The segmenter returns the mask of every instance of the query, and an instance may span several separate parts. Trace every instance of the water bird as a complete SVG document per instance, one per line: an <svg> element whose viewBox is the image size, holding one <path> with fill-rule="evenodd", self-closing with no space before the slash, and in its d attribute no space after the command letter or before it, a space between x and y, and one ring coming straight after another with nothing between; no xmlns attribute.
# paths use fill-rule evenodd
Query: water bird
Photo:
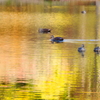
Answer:
<svg viewBox="0 0 100 100"><path fill-rule="evenodd" d="M81 13L85 14L87 12L85 11L81 11Z"/></svg>
<svg viewBox="0 0 100 100"><path fill-rule="evenodd" d="M85 52L84 44L82 44L82 46L78 48L78 52Z"/></svg>
<svg viewBox="0 0 100 100"><path fill-rule="evenodd" d="M99 46L94 48L94 52L100 52L100 47Z"/></svg>
<svg viewBox="0 0 100 100"><path fill-rule="evenodd" d="M45 29L47 28L41 29L41 28L37 31L40 33L47 33L51 32L51 29Z"/></svg>
<svg viewBox="0 0 100 100"><path fill-rule="evenodd" d="M52 34L51 39L52 43L56 42L57 43L63 42L64 39L61 37L54 37Z"/></svg>

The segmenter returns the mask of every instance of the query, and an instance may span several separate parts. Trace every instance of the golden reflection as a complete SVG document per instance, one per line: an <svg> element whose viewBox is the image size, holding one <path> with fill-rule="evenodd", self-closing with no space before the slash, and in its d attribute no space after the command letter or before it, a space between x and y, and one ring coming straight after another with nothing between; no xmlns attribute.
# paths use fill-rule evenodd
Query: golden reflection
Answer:
<svg viewBox="0 0 100 100"><path fill-rule="evenodd" d="M44 24L45 27L47 25L56 27L69 25L72 23L71 18L73 18L69 15L67 15L67 21L65 15L61 13L52 13L51 15L47 14L41 14L37 13L33 15L32 13L28 14L29 13L13 12L1 12L0 15L1 16L0 21L1 27L0 25L1 34L0 41L1 52L3 52L3 54L0 54L2 64L1 62L1 66L0 75L2 78L2 76L6 78L4 79L9 82L10 81L12 80L13 81L18 78L32 78L38 81L37 85L38 86L34 88L37 90L41 90L42 93L41 94L42 98L47 99L54 99L59 97L60 96L56 97L53 95L58 95L63 94L64 88L66 85L64 84L70 84L71 78L70 80L72 74L73 76L73 72L70 72L70 69L66 66L68 66L68 62L64 65L63 65L60 57L56 59L54 58L50 58L48 55L48 58L44 59L44 57L45 52L41 51L42 47L37 48L36 53L33 54L40 54L40 55L35 57L35 58L23 55L23 52L26 52L27 49L31 54L30 48L28 48L27 40L23 42L23 36L25 35L26 38L27 34L27 33L31 28L34 25L34 27L40 27L41 24L39 23L45 23ZM59 56L61 55L61 51L58 51L53 53L53 56ZM40 44L39 44L37 41L37 45L42 45ZM37 70L37 66L41 67L39 68ZM21 95L22 92L17 93ZM42 66L42 68L45 67L44 69L40 69ZM42 57L44 60L45 61L42 61ZM46 23L43 22L46 21L48 22ZM39 63L36 61L40 61L40 63ZM46 64L43 63L46 61ZM42 73L38 72L41 71ZM46 47L48 45L47 43ZM41 49L41 50L39 50L37 49ZM52 60L51 62L49 61ZM48 94L47 96L45 95ZM63 67L63 71L62 69Z"/></svg>
<svg viewBox="0 0 100 100"><path fill-rule="evenodd" d="M10 33L9 32L9 31L12 32L12 30L17 31L14 29L18 28L16 29L22 32L23 32L27 31L27 27L33 26L34 25L36 27L40 27L40 29L42 24L42 27L50 26L54 26L55 28L58 27L62 27L60 26L66 27L67 25L71 25L73 21L72 20L72 16L69 14L66 15L61 13L54 13L48 14L50 13L44 13L40 14L38 13L34 14L30 13L29 15L29 13L19 12L1 12L0 15L1 16L0 20L0 24L2 24L2 26L0 26L1 34L3 34L7 32L8 34L12 34ZM18 31L18 35L20 35L19 33ZM13 34L15 33L11 33ZM5 22L7 23L4 23Z"/></svg>
<svg viewBox="0 0 100 100"><path fill-rule="evenodd" d="M15 12L3 12L1 13L0 14L1 18L0 19L0 24L2 24L2 26L0 26L0 30L4 33L1 34L8 32L6 33L11 35L16 33L12 32L12 31L16 31L16 29L20 31L25 31L26 30L26 26L27 28L30 24L30 20L32 20L32 16L31 18L27 13ZM19 33L21 32L18 32L17 35L21 35ZM8 33L11 32L13 33ZM4 23L5 22L7 23Z"/></svg>
<svg viewBox="0 0 100 100"><path fill-rule="evenodd" d="M56 100L60 98L60 95L63 95L65 91L65 87L66 89L66 98L68 98L69 94L68 96L68 92L72 92L70 91L69 90L69 86L70 84L70 87L73 82L73 86L77 84L78 73L77 75L77 73L79 69L75 68L74 68L72 72L69 68L69 64L67 62L67 65L66 63L66 61L63 61L63 63L65 63L66 65L61 65L63 64L62 63L61 59L63 59L62 57L57 59L53 59L52 57L53 61L52 59L51 64L50 68L51 66L52 68L53 69L49 68L50 70L49 69L49 74L45 74L41 76L42 80L41 78L39 82L38 81L37 89L40 90L41 90L41 95L43 99L56 99ZM48 72L47 70L46 72Z"/></svg>
<svg viewBox="0 0 100 100"><path fill-rule="evenodd" d="M54 26L56 28L56 27L60 27L63 26L63 27L66 27L67 25L71 25L73 21L72 21L72 16L70 14L63 14L63 13L51 13L50 15L49 13L37 14L37 17L36 17L36 24L38 24L38 26L40 26L41 27L41 24L40 23L43 23L42 27L46 27L46 26ZM38 23L37 23L38 22Z"/></svg>
<svg viewBox="0 0 100 100"><path fill-rule="evenodd" d="M95 68L93 60L94 60L93 56L94 57L92 52L89 52L90 56L86 58L85 57L80 59L80 55L79 57L76 50L76 47L69 44L70 43L55 44L51 44L48 40L49 35L40 34L37 32L38 28L44 27L48 27L53 28L58 31L57 32L66 37L63 32L58 30L64 28L64 31L67 31L66 27L72 25L73 23L76 25L78 23L79 32L77 31L80 35L80 37L85 38L86 36L86 30L87 17L90 18L91 14L83 15L79 15L80 19L80 22L78 18L77 20L71 15L67 13L58 13L60 12L52 13L45 13L47 12L42 13L36 12L37 13L15 12L0 12L0 46L0 80L0 87L4 88L0 92L1 94L3 90L3 96L8 99L12 99L12 95L13 96L18 98L14 98L14 100L20 100L22 99L29 100L30 98L36 100L34 99L59 100L64 100L63 97L67 100L68 99L73 99L73 98L78 96L82 97L83 95L84 94L80 95L80 93L90 93L89 91L94 94L96 90L96 85L97 85L98 88L100 86L94 83L96 82L95 81L92 82L92 78L94 79L98 76L98 80L96 79L96 81L99 85L99 78L98 74L96 74L100 71ZM22 79L33 80L30 82L29 80L29 83L25 81L25 83L23 80L18 83L18 79ZM73 30L74 28L70 29L69 30L69 35L76 34L70 30ZM94 21L92 21L93 25L91 23L92 29L94 25ZM73 49L74 49L74 51L69 49L69 47ZM95 90L92 90L91 87L95 88ZM10 88L6 88L7 84ZM58 34L56 33L52 32L54 33L52 34ZM75 24L73 21L74 20L75 20ZM92 37L89 34L90 38ZM90 31L91 27L89 27ZM99 62L99 58L97 61ZM81 20L82 17L83 20ZM73 45L75 45L74 42ZM99 88L98 90L99 93Z"/></svg>

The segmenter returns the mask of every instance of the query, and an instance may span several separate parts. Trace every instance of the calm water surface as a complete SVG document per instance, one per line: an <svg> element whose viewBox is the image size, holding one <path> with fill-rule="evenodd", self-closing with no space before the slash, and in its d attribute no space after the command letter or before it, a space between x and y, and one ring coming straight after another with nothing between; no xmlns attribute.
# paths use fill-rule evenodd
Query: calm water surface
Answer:
<svg viewBox="0 0 100 100"><path fill-rule="evenodd" d="M1 5L0 16L0 100L100 100L100 55L93 52L94 47L100 46L100 7L93 3L88 4L80 3L82 4L70 2L63 3L59 6L59 2L45 2L42 4L30 4L19 6L11 6ZM62 37L65 39L63 43L56 43L52 44L50 40L51 35ZM37 32L39 28L47 28L51 29L51 33L45 34ZM83 55L77 51L77 48L81 46L81 44L85 44L86 51ZM87 12L85 15L80 12L85 9Z"/></svg>

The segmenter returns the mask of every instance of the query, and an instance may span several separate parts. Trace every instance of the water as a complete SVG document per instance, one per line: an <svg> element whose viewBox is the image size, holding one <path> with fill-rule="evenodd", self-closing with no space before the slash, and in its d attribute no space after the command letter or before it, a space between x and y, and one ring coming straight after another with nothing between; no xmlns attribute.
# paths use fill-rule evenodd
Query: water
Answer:
<svg viewBox="0 0 100 100"><path fill-rule="evenodd" d="M17 5L9 2L5 4L0 5L1 8L0 13L0 54L0 100L17 100L21 99L28 100L100 100L100 67L99 69L100 61L100 55L93 51L95 46L100 46L100 38L99 34L100 20L100 9L99 5L96 5L96 2L88 2L90 3L82 2L62 2L58 1L48 2L47 1L40 3L33 4L35 3L28 4L24 3ZM51 43L50 39L51 35L65 38L63 43ZM51 33L44 34L38 32L38 28L47 28L51 29ZM85 44L86 52L83 54L79 53L77 50L81 45L81 44ZM85 15L80 12L85 9L87 12Z"/></svg>

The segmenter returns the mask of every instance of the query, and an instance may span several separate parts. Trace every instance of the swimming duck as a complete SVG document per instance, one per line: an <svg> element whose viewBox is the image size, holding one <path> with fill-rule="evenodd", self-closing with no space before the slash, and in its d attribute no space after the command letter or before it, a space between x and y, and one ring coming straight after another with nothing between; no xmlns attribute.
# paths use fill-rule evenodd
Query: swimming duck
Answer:
<svg viewBox="0 0 100 100"><path fill-rule="evenodd" d="M82 11L80 12L85 14L86 12L87 11Z"/></svg>
<svg viewBox="0 0 100 100"><path fill-rule="evenodd" d="M84 44L82 44L82 46L78 48L78 52L85 52Z"/></svg>
<svg viewBox="0 0 100 100"><path fill-rule="evenodd" d="M51 32L51 30L49 29L44 28L46 29L39 29L38 31L41 33L47 33Z"/></svg>
<svg viewBox="0 0 100 100"><path fill-rule="evenodd" d="M94 52L100 52L100 47L99 46L94 48Z"/></svg>
<svg viewBox="0 0 100 100"><path fill-rule="evenodd" d="M54 37L52 34L51 39L51 41L54 42L58 43L63 42L64 39L61 37Z"/></svg>

